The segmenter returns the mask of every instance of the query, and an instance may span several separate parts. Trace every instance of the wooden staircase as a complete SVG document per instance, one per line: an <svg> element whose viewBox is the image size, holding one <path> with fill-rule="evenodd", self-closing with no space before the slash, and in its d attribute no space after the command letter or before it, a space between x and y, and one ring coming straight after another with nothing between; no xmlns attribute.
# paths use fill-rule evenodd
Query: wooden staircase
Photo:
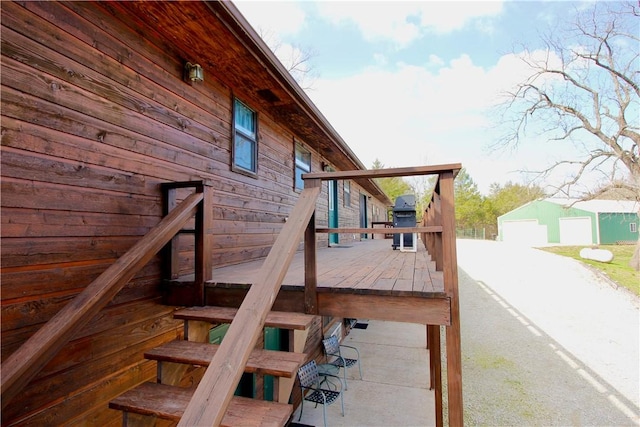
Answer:
<svg viewBox="0 0 640 427"><path fill-rule="evenodd" d="M145 353L145 358L156 361L158 365L157 383L144 383L111 401L108 407L123 411L123 426L155 425L156 419L167 421L161 425L172 425L179 421L194 393L196 387L182 387L178 385L183 374L192 366L208 366L220 346L207 343L209 329L214 325L232 322L238 309L221 307L204 306L179 310L174 313L174 318L185 320L185 340L170 342ZM302 352L314 316L299 313L269 312L266 317L265 326L289 330L293 340L290 344L290 352L252 349L244 372L272 375L278 379L276 386L278 401L273 402L235 396L231 400L221 424L225 426L281 426L287 423L293 411L292 405L288 404L298 368L306 361L307 355Z"/></svg>

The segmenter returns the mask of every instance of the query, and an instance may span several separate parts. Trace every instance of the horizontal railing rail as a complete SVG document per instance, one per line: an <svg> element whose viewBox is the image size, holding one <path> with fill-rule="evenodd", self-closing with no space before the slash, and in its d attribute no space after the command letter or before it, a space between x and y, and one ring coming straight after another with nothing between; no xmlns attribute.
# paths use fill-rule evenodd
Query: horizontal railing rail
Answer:
<svg viewBox="0 0 640 427"><path fill-rule="evenodd" d="M323 180L358 179L360 178L365 179L414 176L433 175L438 175L447 172L453 172L456 174L462 167L460 163L451 164L424 166L395 168L360 170L310 173L303 174L302 178L306 180L318 179Z"/></svg>
<svg viewBox="0 0 640 427"><path fill-rule="evenodd" d="M341 228L323 228L319 227L314 230L318 233L346 233L389 234L418 233L441 233L443 230L442 226L436 225L432 225L430 226L412 227L390 228L347 228L349 227Z"/></svg>
<svg viewBox="0 0 640 427"><path fill-rule="evenodd" d="M145 264L161 250L196 212L204 197L202 192L197 192L190 195L164 218L139 241L79 294L32 336L1 365L1 397L3 409L16 396L80 329L94 317L103 307L107 305L122 288Z"/></svg>

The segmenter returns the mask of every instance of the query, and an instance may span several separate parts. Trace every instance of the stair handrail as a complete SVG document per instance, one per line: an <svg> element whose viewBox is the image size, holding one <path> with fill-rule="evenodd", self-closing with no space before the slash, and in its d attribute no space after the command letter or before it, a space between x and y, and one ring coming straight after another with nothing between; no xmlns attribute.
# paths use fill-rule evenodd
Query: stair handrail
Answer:
<svg viewBox="0 0 640 427"><path fill-rule="evenodd" d="M183 427L206 426L219 426L241 376L251 351L255 346L265 322L265 318L272 307L294 255L306 229L315 212L317 199L321 191L321 187L311 187L303 190L287 221L283 227L256 277L256 281L251 287L239 308L227 332L188 405L178 425Z"/></svg>
<svg viewBox="0 0 640 427"><path fill-rule="evenodd" d="M1 374L1 397L3 409L16 396L80 329L111 301L116 294L124 287L143 266L161 250L197 211L198 205L203 202L204 196L202 192L197 192L188 196L132 247L26 341L0 366Z"/></svg>

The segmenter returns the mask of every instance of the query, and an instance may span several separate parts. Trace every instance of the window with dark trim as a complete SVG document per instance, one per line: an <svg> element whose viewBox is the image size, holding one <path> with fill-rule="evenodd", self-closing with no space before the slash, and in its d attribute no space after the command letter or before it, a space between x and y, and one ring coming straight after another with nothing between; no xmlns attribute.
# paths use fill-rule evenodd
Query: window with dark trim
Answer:
<svg viewBox="0 0 640 427"><path fill-rule="evenodd" d="M257 116L256 112L252 110L239 100L234 98L233 111L233 137L232 164L233 170L251 174L257 174L257 169L258 146L257 139Z"/></svg>
<svg viewBox="0 0 640 427"><path fill-rule="evenodd" d="M295 144L295 189L304 189L304 181L302 178L302 174L311 172L311 153L305 149L299 144Z"/></svg>
<svg viewBox="0 0 640 427"><path fill-rule="evenodd" d="M634 221L633 223L630 223L630 232L633 233L637 232L637 225Z"/></svg>
<svg viewBox="0 0 640 427"><path fill-rule="evenodd" d="M344 180L343 184L344 196L344 206L349 207L351 206L351 194L350 181L348 180Z"/></svg>

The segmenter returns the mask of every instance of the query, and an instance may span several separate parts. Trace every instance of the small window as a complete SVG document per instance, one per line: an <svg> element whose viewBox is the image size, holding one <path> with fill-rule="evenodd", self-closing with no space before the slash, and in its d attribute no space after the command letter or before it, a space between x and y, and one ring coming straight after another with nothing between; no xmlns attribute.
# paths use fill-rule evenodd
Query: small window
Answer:
<svg viewBox="0 0 640 427"><path fill-rule="evenodd" d="M350 181L346 180L345 180L343 184L344 196L344 206L348 207L351 206L351 198Z"/></svg>
<svg viewBox="0 0 640 427"><path fill-rule="evenodd" d="M630 223L630 232L632 233L636 233L637 231L637 225L634 221L634 223Z"/></svg>
<svg viewBox="0 0 640 427"><path fill-rule="evenodd" d="M257 124L256 113L238 100L234 99L233 113L234 119L233 150L233 169L253 174L257 174Z"/></svg>
<svg viewBox="0 0 640 427"><path fill-rule="evenodd" d="M295 149L295 189L304 189L304 181L302 178L302 174L311 172L311 153L298 144L296 144Z"/></svg>

